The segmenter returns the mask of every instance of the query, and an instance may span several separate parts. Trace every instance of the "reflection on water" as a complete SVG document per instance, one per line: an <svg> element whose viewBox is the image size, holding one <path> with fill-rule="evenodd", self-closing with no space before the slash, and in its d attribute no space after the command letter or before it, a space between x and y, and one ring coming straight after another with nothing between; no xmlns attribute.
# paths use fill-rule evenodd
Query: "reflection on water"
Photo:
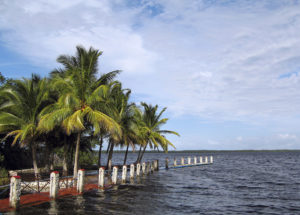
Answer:
<svg viewBox="0 0 300 215"><path fill-rule="evenodd" d="M134 181L129 181L125 184L106 191L96 190L77 196L63 198L40 205L22 209L22 214L42 214L46 211L50 214L254 214L300 214L300 152L228 152L224 153L215 153L214 165L201 166L177 169L163 170L147 176L142 176ZM160 166L164 165L166 154L146 154L146 159L153 159L160 156ZM177 154L178 159L182 156L191 156L195 154ZM173 158L174 154L169 154L169 159ZM121 155L117 155L122 160Z"/></svg>
<svg viewBox="0 0 300 215"><path fill-rule="evenodd" d="M51 200L53 201L50 201L50 206L48 212L49 215L54 215L58 213L57 206L57 202L55 200Z"/></svg>
<svg viewBox="0 0 300 215"><path fill-rule="evenodd" d="M85 204L85 197L84 199L82 195L77 195L79 196L76 196L75 202L78 214L79 212L79 214L83 214L85 213L85 209L84 211L86 205Z"/></svg>

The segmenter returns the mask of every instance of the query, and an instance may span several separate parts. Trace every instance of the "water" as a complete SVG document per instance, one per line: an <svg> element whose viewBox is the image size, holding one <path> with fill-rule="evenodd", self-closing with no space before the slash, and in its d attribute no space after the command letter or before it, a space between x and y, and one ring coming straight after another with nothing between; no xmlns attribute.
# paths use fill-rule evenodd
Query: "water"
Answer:
<svg viewBox="0 0 300 215"><path fill-rule="evenodd" d="M23 208L20 214L119 214L300 214L300 152L223 152L214 154L214 164L210 165L190 167L177 169L163 170L142 178L139 184L121 186L116 190L110 190L105 192L97 191L92 191L81 196L75 196L63 198L54 201L31 207ZM163 166L165 157L183 157L198 155L189 153L163 154L150 153L145 156L146 161L160 157L160 165ZM122 154L115 154L115 161L121 163ZM137 154L130 154L129 161L133 161Z"/></svg>

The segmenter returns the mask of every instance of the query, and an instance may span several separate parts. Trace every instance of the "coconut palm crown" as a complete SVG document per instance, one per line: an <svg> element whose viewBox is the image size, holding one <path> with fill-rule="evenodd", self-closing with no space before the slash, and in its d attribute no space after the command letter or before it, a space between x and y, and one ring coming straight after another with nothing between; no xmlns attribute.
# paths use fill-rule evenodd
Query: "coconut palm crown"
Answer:
<svg viewBox="0 0 300 215"><path fill-rule="evenodd" d="M44 112L39 125L42 130L49 131L53 129L56 125L60 125L64 129L67 134L77 133L74 166L74 177L77 177L79 148L80 144L81 133L86 129L86 125L92 125L94 130L94 134L99 133L101 129L104 129L110 132L110 133L120 135L121 131L119 125L113 119L102 112L99 108L99 103L102 99L103 85L103 76L97 79L96 75L98 70L98 58L103 53L92 48L87 50L80 46L77 46L76 56L72 56L62 55L58 57L57 61L65 67L56 74L53 74L52 87L59 91L60 96L56 103L46 108Z"/></svg>
<svg viewBox="0 0 300 215"><path fill-rule="evenodd" d="M140 132L140 136L144 139L144 144L145 142L143 153L138 157L137 161L140 162L147 147L149 144L150 148L155 148L162 147L165 152L169 151L168 150L168 145L169 145L175 148L175 146L163 135L166 134L173 134L179 136L178 132L167 130L162 130L160 129L162 125L166 124L168 120L168 118L163 118L161 119L162 114L165 112L166 108L163 108L158 114L158 105L153 106L147 104L143 102L141 102L141 106L143 107L143 111L139 110L141 109L136 109L136 118L139 128Z"/></svg>
<svg viewBox="0 0 300 215"><path fill-rule="evenodd" d="M37 166L36 150L37 146L37 138L41 135L37 128L38 125L39 115L43 108L51 102L48 95L47 79L42 79L36 75L32 75L32 79L13 80L10 85L6 87L1 91L1 95L6 102L2 103L0 107L1 114L0 115L0 133L7 133L6 137L10 136L14 136L14 141L13 139L12 146L18 142L23 146L28 146L31 148L32 154L34 171L36 176L40 173Z"/></svg>

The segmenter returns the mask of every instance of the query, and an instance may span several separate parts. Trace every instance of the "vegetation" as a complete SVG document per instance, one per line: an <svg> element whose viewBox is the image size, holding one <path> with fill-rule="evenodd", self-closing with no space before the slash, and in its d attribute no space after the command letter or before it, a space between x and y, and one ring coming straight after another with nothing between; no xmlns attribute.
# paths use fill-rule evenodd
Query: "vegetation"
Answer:
<svg viewBox="0 0 300 215"><path fill-rule="evenodd" d="M108 142L108 157L106 166L110 169L115 146L126 147L126 152L124 158L125 165L129 148L140 148L136 162L141 162L146 148L156 149L160 147L167 153L169 145L174 147L164 134L179 134L173 131L162 130L161 126L167 122L168 118L161 118L166 108L159 111L157 105L153 106L142 102L140 106L130 101L131 90L123 88L121 82L116 80L119 71L114 71L98 76L98 62L102 52L92 48L86 49L77 45L75 56L61 55L56 60L63 66L51 72L48 78L42 78L37 75L33 74L31 78L25 78L18 80L7 80L0 73L0 136L0 150L5 148L9 145L20 148L19 158L24 160L24 155L30 151L32 163L36 176L40 175L39 167L43 166L47 170L53 170L56 159L62 160L63 173L67 174L73 165L73 176L77 178L77 172L80 165L101 165L101 154L103 143ZM4 165L9 156L5 155L2 159L0 166L11 169L11 165ZM95 157L92 149L99 144L98 161ZM19 159L18 163L23 163Z"/></svg>

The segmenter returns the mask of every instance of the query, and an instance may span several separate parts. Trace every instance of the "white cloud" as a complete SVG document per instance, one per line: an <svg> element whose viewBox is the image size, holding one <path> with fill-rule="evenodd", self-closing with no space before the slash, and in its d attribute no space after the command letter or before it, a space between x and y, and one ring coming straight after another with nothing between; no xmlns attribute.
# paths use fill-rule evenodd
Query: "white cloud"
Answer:
<svg viewBox="0 0 300 215"><path fill-rule="evenodd" d="M169 68L170 73L163 73L161 76L164 81L172 83L170 89L165 89L169 99L172 100L171 107L174 111L186 112L204 116L236 118L255 116L268 117L276 115L292 115L299 112L299 76L294 76L289 78L279 79L280 75L299 69L300 34L296 26L300 27L299 14L299 6L288 6L272 11L254 4L250 12L236 8L218 7L196 12L192 9L177 9L174 15L170 15L174 9L167 12L168 16L175 17L176 13L181 19L172 21L172 25L168 22L158 22L165 19L164 15L152 20L153 25L159 25L160 31L152 31L145 26L145 33L146 42L158 52L163 54L165 63L159 66L161 72ZM161 38L161 41L152 41L151 38Z"/></svg>
<svg viewBox="0 0 300 215"><path fill-rule="evenodd" d="M31 60L35 64L46 66L51 69L56 65L55 60L59 54L73 54L75 50L75 45L81 44L87 47L93 46L104 51L103 60L103 65L105 69L122 69L129 73L135 73L139 71L152 72L148 69L155 63L157 56L150 50L144 48L143 40L140 35L132 30L131 25L131 20L136 13L133 9L127 13L123 11L113 11L112 5L110 1L95 1L91 0L87 1L78 0L76 1L29 1L25 4L20 1L5 1L0 4L0 20L1 40L5 46L23 55Z"/></svg>
<svg viewBox="0 0 300 215"><path fill-rule="evenodd" d="M296 140L297 138L297 136L292 134L287 134L289 133L285 134L278 134L278 137L283 140Z"/></svg>
<svg viewBox="0 0 300 215"><path fill-rule="evenodd" d="M300 5L291 1L223 1L215 2L192 0L183 1L179 0L131 1L107 0L101 1L91 0L37 1L5 0L0 3L0 40L2 45L22 55L38 65L50 70L57 65L54 61L59 54L74 54L76 44L98 48L105 52L100 60L100 68L103 73L116 69L125 70L121 77L126 86L132 88L133 92L141 100L167 106L174 115L194 115L198 117L219 120L235 119L253 123L270 125L269 129L281 131L281 126L295 130L300 116L300 82L298 73L300 70Z"/></svg>
<svg viewBox="0 0 300 215"><path fill-rule="evenodd" d="M243 137L242 136L238 136L237 138L236 136L236 140L240 142L241 141L243 141Z"/></svg>

